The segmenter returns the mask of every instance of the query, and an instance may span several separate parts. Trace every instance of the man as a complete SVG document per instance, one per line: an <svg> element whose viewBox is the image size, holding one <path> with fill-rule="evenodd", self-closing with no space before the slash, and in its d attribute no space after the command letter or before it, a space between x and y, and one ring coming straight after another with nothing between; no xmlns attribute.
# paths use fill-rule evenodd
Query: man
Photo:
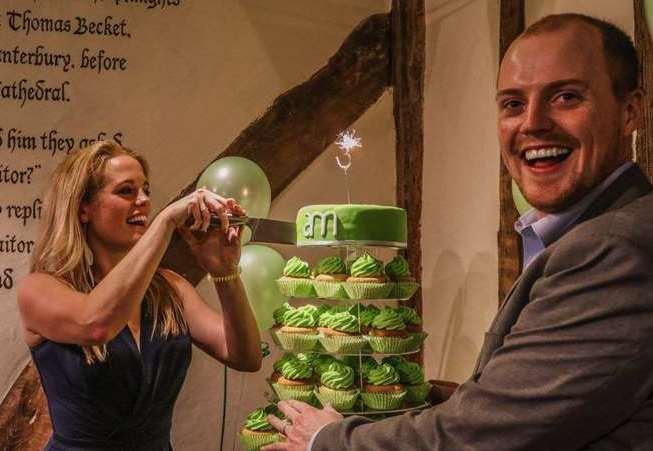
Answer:
<svg viewBox="0 0 653 451"><path fill-rule="evenodd" d="M344 419L332 409L317 410L299 402L279 403L291 423L271 419L289 437L285 443L269 446L266 450L314 450L495 450L653 450L653 195L648 180L630 161L632 134L639 124L642 93L637 84L638 65L632 44L625 34L611 25L586 16L562 15L545 17L520 36L508 50L499 70L497 100L499 141L504 162L534 210L520 218L516 226L522 236L526 267L488 331L473 376L456 390L449 400L433 408L372 423L358 416Z"/></svg>

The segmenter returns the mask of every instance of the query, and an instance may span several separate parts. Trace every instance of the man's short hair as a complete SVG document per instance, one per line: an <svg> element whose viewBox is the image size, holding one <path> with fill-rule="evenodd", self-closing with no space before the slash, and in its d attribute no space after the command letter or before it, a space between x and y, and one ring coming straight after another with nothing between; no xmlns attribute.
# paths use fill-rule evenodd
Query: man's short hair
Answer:
<svg viewBox="0 0 653 451"><path fill-rule="evenodd" d="M613 93L619 99L623 99L627 93L631 92L639 87L639 63L636 50L630 37L621 29L612 23L586 15L573 13L550 15L546 16L529 26L520 37L531 36L546 32L557 31L575 23L582 23L592 26L600 32L605 57L612 82Z"/></svg>

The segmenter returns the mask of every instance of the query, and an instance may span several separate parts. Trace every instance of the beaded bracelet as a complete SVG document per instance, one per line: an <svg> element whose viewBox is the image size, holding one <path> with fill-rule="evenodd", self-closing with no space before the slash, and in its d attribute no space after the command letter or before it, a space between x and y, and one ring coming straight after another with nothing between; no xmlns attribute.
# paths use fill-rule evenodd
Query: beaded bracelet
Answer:
<svg viewBox="0 0 653 451"><path fill-rule="evenodd" d="M209 273L208 276L209 280L210 280L215 283L222 283L235 280L239 277L242 271L241 267L239 266L237 271L235 273L223 276L213 276L213 275Z"/></svg>

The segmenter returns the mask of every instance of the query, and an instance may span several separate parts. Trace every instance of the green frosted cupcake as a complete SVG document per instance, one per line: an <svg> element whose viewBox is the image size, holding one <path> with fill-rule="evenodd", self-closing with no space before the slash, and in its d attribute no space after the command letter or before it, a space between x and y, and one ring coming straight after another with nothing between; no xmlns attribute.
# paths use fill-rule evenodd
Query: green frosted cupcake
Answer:
<svg viewBox="0 0 653 451"><path fill-rule="evenodd" d="M372 323L375 317L379 314L380 310L379 308L373 305L367 306L362 306L360 310L360 317L361 331L364 333L368 333Z"/></svg>
<svg viewBox="0 0 653 451"><path fill-rule="evenodd" d="M378 362L374 358L370 356L345 356L342 361L347 365L353 368L357 379L362 375L363 379L366 379L368 375L370 370L375 368L378 366Z"/></svg>
<svg viewBox="0 0 653 451"><path fill-rule="evenodd" d="M297 257L292 257L286 264L283 271L283 277L277 280L277 285L281 294L285 296L294 297L315 297L316 295L311 278L311 272L308 263Z"/></svg>
<svg viewBox="0 0 653 451"><path fill-rule="evenodd" d="M354 372L352 368L341 363L332 363L326 371L321 376L320 381L321 383L315 393L322 405L331 404L333 408L339 411L347 411L353 409L359 394L359 390L354 387Z"/></svg>
<svg viewBox="0 0 653 451"><path fill-rule="evenodd" d="M291 353L285 353L284 355L273 363L273 372L270 378L271 382L276 382L281 375L281 370L284 364L288 361L299 358Z"/></svg>
<svg viewBox="0 0 653 451"><path fill-rule="evenodd" d="M365 339L360 333L360 325L357 317L348 312L341 312L331 316L328 323L328 327L320 328L321 335L319 340L322 345L328 352L339 353L357 353L367 344Z"/></svg>
<svg viewBox="0 0 653 451"><path fill-rule="evenodd" d="M277 336L278 331L283 325L283 316L287 311L295 309L289 303L285 302L279 307L273 311L273 315L274 325L270 329L270 333L274 343L280 346L281 344Z"/></svg>
<svg viewBox="0 0 653 451"><path fill-rule="evenodd" d="M409 299L416 291L419 287L419 285L411 274L408 263L402 256L396 256L386 265L385 270L386 274L395 285L391 294L392 298L403 299Z"/></svg>
<svg viewBox="0 0 653 451"><path fill-rule="evenodd" d="M271 414L281 417L283 416L273 404L265 408L259 408L251 412L247 417L244 424L239 433L240 440L246 451L257 451L262 447L283 440L283 436L267 421L267 416Z"/></svg>
<svg viewBox="0 0 653 451"><path fill-rule="evenodd" d="M305 306L285 312L283 316L283 326L277 331L277 337L283 349L287 351L296 352L307 352L314 349L318 341L317 322L315 315L314 306Z"/></svg>
<svg viewBox="0 0 653 451"><path fill-rule="evenodd" d="M407 351L417 350L422 344L427 335L425 332L421 331L421 327L422 321L415 309L407 306L401 306L395 309L402 317L406 325L406 330L409 334L411 341L408 346Z"/></svg>
<svg viewBox="0 0 653 451"><path fill-rule="evenodd" d="M334 256L321 259L316 265L313 270L314 277L313 284L318 297L330 299L347 299L348 297L343 287L343 283L348 277L346 265L340 257Z"/></svg>
<svg viewBox="0 0 653 451"><path fill-rule="evenodd" d="M407 393L406 396L406 402L413 404L423 404L427 397L431 387L429 383L425 382L423 369L419 364L411 362L403 362L405 363L400 363L395 367L400 377L400 382L405 385Z"/></svg>
<svg viewBox="0 0 653 451"><path fill-rule="evenodd" d="M315 372L320 376L326 371L327 371L330 365L334 363L338 363L342 364L342 362L336 358L330 355L326 354L321 354L316 357L313 367Z"/></svg>
<svg viewBox="0 0 653 451"><path fill-rule="evenodd" d="M406 395L406 390L400 382L400 378L397 372L393 366L387 363L383 363L369 371L367 378L367 382L364 386L361 396L365 405L371 409L380 410L391 410L398 409L401 405Z"/></svg>
<svg viewBox="0 0 653 451"><path fill-rule="evenodd" d="M355 299L381 299L388 298L393 287L393 284L388 282L383 270L383 263L372 256L368 254L364 254L353 262L350 271L350 276L344 284L345 291L350 298Z"/></svg>
<svg viewBox="0 0 653 451"><path fill-rule="evenodd" d="M281 365L279 378L272 385L280 400L286 400L292 399L309 403L314 403L315 399L313 393L314 386L313 377L313 370L309 364L295 357L287 360Z"/></svg>
<svg viewBox="0 0 653 451"><path fill-rule="evenodd" d="M401 315L391 308L382 309L374 318L367 336L369 344L375 352L382 353L405 353L413 342L406 330L406 326Z"/></svg>

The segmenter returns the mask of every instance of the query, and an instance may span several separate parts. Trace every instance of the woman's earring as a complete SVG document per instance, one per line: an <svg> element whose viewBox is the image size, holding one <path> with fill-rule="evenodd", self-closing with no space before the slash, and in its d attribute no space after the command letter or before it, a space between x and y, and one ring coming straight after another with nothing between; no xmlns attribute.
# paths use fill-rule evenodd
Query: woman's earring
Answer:
<svg viewBox="0 0 653 451"><path fill-rule="evenodd" d="M92 251L85 239L84 244L84 258L86 263L88 267L92 266L94 262L94 256Z"/></svg>

